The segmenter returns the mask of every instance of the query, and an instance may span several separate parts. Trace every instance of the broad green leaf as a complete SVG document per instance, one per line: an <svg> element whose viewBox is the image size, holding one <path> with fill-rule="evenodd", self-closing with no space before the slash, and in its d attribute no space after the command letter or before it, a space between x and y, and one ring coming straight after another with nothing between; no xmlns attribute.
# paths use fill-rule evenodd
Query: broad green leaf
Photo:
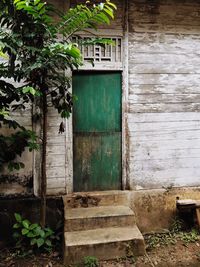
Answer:
<svg viewBox="0 0 200 267"><path fill-rule="evenodd" d="M36 237L36 234L32 233L34 232L29 232L27 235L27 237L31 238Z"/></svg>
<svg viewBox="0 0 200 267"><path fill-rule="evenodd" d="M33 95L35 95L36 91L33 87L30 87L30 93Z"/></svg>
<svg viewBox="0 0 200 267"><path fill-rule="evenodd" d="M73 47L70 49L70 55L76 58L82 57L81 56L81 54L80 49L75 46L71 46Z"/></svg>
<svg viewBox="0 0 200 267"><path fill-rule="evenodd" d="M41 228L42 227L38 226L34 229L34 231L37 235L38 237L40 234Z"/></svg>
<svg viewBox="0 0 200 267"><path fill-rule="evenodd" d="M36 229L34 228L38 227L38 224L31 224L29 228L31 230Z"/></svg>
<svg viewBox="0 0 200 267"><path fill-rule="evenodd" d="M29 231L29 230L25 228L23 229L22 229L21 233L23 234L21 235L26 235Z"/></svg>
<svg viewBox="0 0 200 267"><path fill-rule="evenodd" d="M20 0L14 0L14 4L16 4L20 2L24 2L25 4L25 1L23 0L24 1Z"/></svg>
<svg viewBox="0 0 200 267"><path fill-rule="evenodd" d="M16 213L14 215L17 222L22 222L22 218L20 214Z"/></svg>
<svg viewBox="0 0 200 267"><path fill-rule="evenodd" d="M38 248L42 246L44 243L45 242L44 239L40 238L38 239L37 240L37 244Z"/></svg>
<svg viewBox="0 0 200 267"><path fill-rule="evenodd" d="M47 243L47 246L51 247L52 245L52 244L51 240L47 239L45 242L46 245Z"/></svg>
<svg viewBox="0 0 200 267"><path fill-rule="evenodd" d="M22 91L24 94L29 93L33 95L35 95L36 91L33 87L29 86L24 86L26 87L23 87Z"/></svg>
<svg viewBox="0 0 200 267"><path fill-rule="evenodd" d="M1 109L0 111L0 115L5 116L3 117L9 116L9 111L4 110L6 109Z"/></svg>
<svg viewBox="0 0 200 267"><path fill-rule="evenodd" d="M39 232L39 233L42 238L45 237L45 231L41 229Z"/></svg>
<svg viewBox="0 0 200 267"><path fill-rule="evenodd" d="M18 223L14 224L13 227L14 229L18 229L20 226L20 224Z"/></svg>
<svg viewBox="0 0 200 267"><path fill-rule="evenodd" d="M10 58L6 55L8 54L3 53L1 49L0 50L0 57L7 60L8 59Z"/></svg>
<svg viewBox="0 0 200 267"><path fill-rule="evenodd" d="M105 7L104 12L106 12L113 20L114 18L114 16L112 11L106 8Z"/></svg>
<svg viewBox="0 0 200 267"><path fill-rule="evenodd" d="M108 17L103 13L100 14L96 16L97 18L102 20L103 23L110 24L110 21Z"/></svg>
<svg viewBox="0 0 200 267"><path fill-rule="evenodd" d="M23 220L22 223L25 228L29 229L30 222L27 220Z"/></svg>

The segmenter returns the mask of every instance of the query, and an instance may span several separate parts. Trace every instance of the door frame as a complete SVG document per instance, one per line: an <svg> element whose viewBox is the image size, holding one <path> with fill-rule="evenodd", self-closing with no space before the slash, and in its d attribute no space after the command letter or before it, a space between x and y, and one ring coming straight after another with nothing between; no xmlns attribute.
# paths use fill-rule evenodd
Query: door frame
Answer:
<svg viewBox="0 0 200 267"><path fill-rule="evenodd" d="M129 152L128 135L128 125L127 121L128 103L128 55L128 29L122 31L117 31L103 30L99 32L99 35L108 36L118 37L122 37L122 60L121 64L112 64L105 66L105 64L97 63L94 67L90 64L86 64L80 68L80 71L97 71L95 72L102 71L108 72L112 71L116 71L121 72L121 82L122 80L121 89L122 100L121 105L122 119L121 123L122 127L122 141L121 145L122 153L122 157L121 161L122 165L122 180L121 182L122 186L121 190L129 189L129 171L128 156ZM66 164L66 193L68 194L73 192L73 114L66 121L66 156L65 160ZM72 88L70 90L72 93Z"/></svg>

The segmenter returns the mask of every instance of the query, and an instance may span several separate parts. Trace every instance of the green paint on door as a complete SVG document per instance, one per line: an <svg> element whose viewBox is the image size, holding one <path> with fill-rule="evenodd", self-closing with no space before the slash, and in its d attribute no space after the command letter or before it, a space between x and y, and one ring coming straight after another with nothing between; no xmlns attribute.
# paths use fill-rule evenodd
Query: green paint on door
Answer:
<svg viewBox="0 0 200 267"><path fill-rule="evenodd" d="M73 165L74 181L74 191L84 191L107 190L121 189L121 105L121 74L118 72L82 72L73 74L73 92L78 98L73 109L73 153L74 160Z"/></svg>

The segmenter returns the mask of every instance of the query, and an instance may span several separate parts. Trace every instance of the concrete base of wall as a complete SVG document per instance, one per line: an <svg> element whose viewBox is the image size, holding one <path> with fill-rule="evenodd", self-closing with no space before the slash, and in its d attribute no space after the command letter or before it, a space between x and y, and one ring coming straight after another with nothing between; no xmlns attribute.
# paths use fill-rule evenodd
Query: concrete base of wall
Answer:
<svg viewBox="0 0 200 267"><path fill-rule="evenodd" d="M142 233L157 232L161 231L164 229L168 229L172 221L176 214L176 199L191 199L200 200L200 187L187 187L185 188L157 189L132 191L123 191L123 195L127 195L126 199L127 203L135 213L136 223ZM26 218L33 222L39 222L39 213L40 202L39 198L32 197L24 198L17 197L19 198L14 197L0 198L0 244L4 241L10 242L13 232L12 227L15 221L14 216L15 212L22 214ZM47 199L47 222L49 226L55 229L58 223L64 220L63 211L63 203L61 197L52 197ZM89 193L81 193L85 195L94 194L91 192Z"/></svg>
<svg viewBox="0 0 200 267"><path fill-rule="evenodd" d="M176 202L177 198L182 199L191 199L200 200L200 187L187 187L185 188L158 189L153 190L129 191L129 203L130 207L134 210L136 217L136 222L141 232L145 233L150 232L158 232L168 228L176 214Z"/></svg>
<svg viewBox="0 0 200 267"><path fill-rule="evenodd" d="M65 205L69 208L75 208L83 206L83 207L109 205L115 205L115 200L128 206L134 211L137 225L142 233L157 232L163 231L163 229L168 229L176 215L176 202L177 198L182 199L191 199L200 200L200 187L185 187L183 188L153 189L149 190L115 191L93 192L86 192L76 193L70 194L66 196L66 201Z"/></svg>

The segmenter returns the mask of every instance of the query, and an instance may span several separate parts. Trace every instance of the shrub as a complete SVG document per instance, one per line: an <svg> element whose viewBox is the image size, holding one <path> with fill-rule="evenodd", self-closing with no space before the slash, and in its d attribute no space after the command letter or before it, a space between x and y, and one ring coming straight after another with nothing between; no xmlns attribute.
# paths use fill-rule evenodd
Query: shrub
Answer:
<svg viewBox="0 0 200 267"><path fill-rule="evenodd" d="M15 230L13 236L15 238L17 247L20 248L33 249L31 250L38 249L43 249L47 251L51 251L52 249L53 244L52 243L53 239L55 239L54 232L49 228L42 228L39 224L35 223L32 224L29 220L23 218L20 214L16 213L13 215L15 215L16 223L12 226Z"/></svg>

